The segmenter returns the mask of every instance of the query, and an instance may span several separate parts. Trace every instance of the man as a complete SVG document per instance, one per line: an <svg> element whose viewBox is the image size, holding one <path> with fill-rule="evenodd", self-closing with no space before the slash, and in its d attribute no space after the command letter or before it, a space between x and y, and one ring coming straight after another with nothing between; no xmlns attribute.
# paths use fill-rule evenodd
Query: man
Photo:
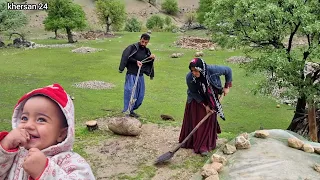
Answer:
<svg viewBox="0 0 320 180"><path fill-rule="evenodd" d="M124 108L122 112L126 112L128 109L132 91L136 78L138 78L138 82L136 88L134 96L135 101L130 110L130 116L137 118L140 116L133 111L137 109L142 103L144 98L145 90L145 85L144 78L143 74L146 74L152 80L154 76L154 68L153 63L155 58L155 54L151 54L150 50L146 47L149 42L150 38L149 34L145 34L147 33L141 35L139 42L130 45L123 51L121 61L119 67L119 72L122 73L125 67L127 68L126 79L125 77L124 94ZM152 60L145 63L141 60ZM140 66L141 68L139 75L137 76L138 71Z"/></svg>

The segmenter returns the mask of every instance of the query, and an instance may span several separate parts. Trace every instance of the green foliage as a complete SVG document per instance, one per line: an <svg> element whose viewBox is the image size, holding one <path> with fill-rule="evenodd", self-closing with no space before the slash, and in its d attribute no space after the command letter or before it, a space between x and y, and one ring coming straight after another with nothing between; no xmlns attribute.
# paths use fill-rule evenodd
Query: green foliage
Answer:
<svg viewBox="0 0 320 180"><path fill-rule="evenodd" d="M259 52L252 62L247 65L247 70L260 71L264 71L268 73L269 78L267 79L269 83L263 83L264 87L271 86L269 89L276 87L284 88L283 95L291 96L293 98L304 96L309 97L319 96L319 90L310 90L316 88L303 78L303 68L306 61L318 61L320 58L320 44L319 40L320 36L320 8L320 1L316 0L304 1L296 1L286 0L282 1L246 0L219 0L213 2L212 11L206 14L206 18L205 23L211 31L213 35L213 40L223 46L230 47L237 47L242 46L246 47L248 55L255 50ZM293 47L293 38L297 38L299 34L307 43L304 47Z"/></svg>
<svg viewBox="0 0 320 180"><path fill-rule="evenodd" d="M104 117L120 116L123 105L123 87L125 74L120 74L114 71L119 65L119 57L126 46L137 40L141 33L134 33L122 32L120 42L118 38L103 39L96 41L81 41L77 46L91 47L106 50L84 55L70 52L74 48L38 48L29 50L5 48L0 54L0 91L0 131L11 129L11 119L13 107L21 96L32 89L58 82L64 87L69 94L75 97L76 128L75 126L76 139L74 149L82 155L89 158L90 164L98 164L92 167L93 171L101 164L86 153L88 148L100 145L110 138L120 138L104 129L88 132L83 125L86 121ZM178 39L177 34L162 32L152 32L151 42L148 46L161 60L155 62L156 76L152 81L145 77L147 90L143 104L136 112L142 116L139 120L143 123L154 123L163 126L170 126L181 127L186 100L186 89L185 76L188 71L188 63L194 54L194 50L172 47L172 43ZM226 63L226 59L232 56L244 55L241 51L234 51L219 50L215 51L206 51L205 61L209 64L229 65L233 71L233 86L229 94L224 98L222 103L227 121L218 120L222 131L218 138L231 138L242 132L254 132L262 123L265 129L285 129L290 121L289 119L292 115L293 110L287 110L289 106L284 105L279 108L275 107L277 101L263 96L254 96L250 90L254 85L254 81L261 79L261 74L249 77L245 76L246 72L234 64ZM203 165L206 158L199 156L190 156L180 163L171 163L167 166L171 169L176 168L197 172ZM104 90L99 90L75 88L72 84L90 80L99 80L114 84L115 88ZM125 175L139 179L151 179L155 171L150 165L150 161L144 161L138 169ZM65 44L64 40L38 39L34 42L40 44ZM174 61L167 56L177 51L185 54L178 61ZM177 121L163 121L158 114L171 114ZM204 37L204 32L198 31L188 31L188 35ZM115 173L114 179L120 179L119 174ZM155 153L153 157L161 155ZM111 109L107 111L101 109Z"/></svg>
<svg viewBox="0 0 320 180"><path fill-rule="evenodd" d="M196 21L196 13L192 12L188 12L190 13L187 13L185 17L185 21L189 26Z"/></svg>
<svg viewBox="0 0 320 180"><path fill-rule="evenodd" d="M27 24L27 18L25 14L21 11L7 10L7 0L0 0L0 32L5 31L11 30L15 30Z"/></svg>
<svg viewBox="0 0 320 180"><path fill-rule="evenodd" d="M102 24L106 24L106 30L107 32L111 30L109 28L111 25L114 30L118 30L122 28L124 23L126 19L126 16L125 7L124 3L118 0L98 0L96 3L96 12L101 23Z"/></svg>
<svg viewBox="0 0 320 180"><path fill-rule="evenodd" d="M128 19L125 26L125 31L134 32L139 32L141 31L142 23L140 21L139 22L137 18L133 17L129 19Z"/></svg>
<svg viewBox="0 0 320 180"><path fill-rule="evenodd" d="M163 29L164 25L164 21L163 18L158 15L153 15L147 20L146 25L146 27L149 29Z"/></svg>
<svg viewBox="0 0 320 180"><path fill-rule="evenodd" d="M166 26L170 26L172 23L172 19L168 16L166 16L164 20L164 22Z"/></svg>
<svg viewBox="0 0 320 180"><path fill-rule="evenodd" d="M177 32L179 27L173 24L170 25L165 27L164 30L166 32L173 32L175 29Z"/></svg>
<svg viewBox="0 0 320 180"><path fill-rule="evenodd" d="M76 29L80 29L80 30L86 27L87 26L86 21L85 13L83 10L80 5L74 3L70 0L50 0L48 5L49 9L47 11L48 15L44 21L45 29L45 30L49 31L61 29L67 29L67 28L71 30Z"/></svg>
<svg viewBox="0 0 320 180"><path fill-rule="evenodd" d="M163 0L165 1L161 4L161 8L168 14L175 15L179 10L177 0Z"/></svg>
<svg viewBox="0 0 320 180"><path fill-rule="evenodd" d="M199 3L199 8L197 10L197 20L200 24L204 23L205 18L205 14L208 12L211 12L212 8L213 4L212 6L214 0L200 0Z"/></svg>

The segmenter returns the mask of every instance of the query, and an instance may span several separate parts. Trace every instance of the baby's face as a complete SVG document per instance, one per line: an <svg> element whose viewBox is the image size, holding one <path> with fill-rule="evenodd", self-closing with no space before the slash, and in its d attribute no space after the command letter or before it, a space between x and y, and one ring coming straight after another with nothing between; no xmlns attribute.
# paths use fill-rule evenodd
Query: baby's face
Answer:
<svg viewBox="0 0 320 180"><path fill-rule="evenodd" d="M65 137L63 133L62 121L63 115L59 107L55 102L50 99L46 97L40 96L36 96L27 100L27 102L25 103L18 128L24 128L30 135L30 139L27 143L25 147L27 149L33 148L37 148L41 150L58 143L63 141Z"/></svg>

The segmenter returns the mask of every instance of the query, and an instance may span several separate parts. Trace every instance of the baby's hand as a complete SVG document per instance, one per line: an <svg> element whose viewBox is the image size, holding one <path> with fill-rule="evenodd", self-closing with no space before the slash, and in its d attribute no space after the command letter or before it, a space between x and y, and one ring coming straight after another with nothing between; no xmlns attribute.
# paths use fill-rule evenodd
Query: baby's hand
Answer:
<svg viewBox="0 0 320 180"><path fill-rule="evenodd" d="M30 140L30 136L28 132L24 129L19 128L15 128L6 136L4 138L1 142L2 147L7 150L18 148L19 146L23 146Z"/></svg>
<svg viewBox="0 0 320 180"><path fill-rule="evenodd" d="M43 152L42 152L37 148L30 148L27 157L26 156L22 166L27 173L34 179L38 178L41 175L45 168L47 159Z"/></svg>

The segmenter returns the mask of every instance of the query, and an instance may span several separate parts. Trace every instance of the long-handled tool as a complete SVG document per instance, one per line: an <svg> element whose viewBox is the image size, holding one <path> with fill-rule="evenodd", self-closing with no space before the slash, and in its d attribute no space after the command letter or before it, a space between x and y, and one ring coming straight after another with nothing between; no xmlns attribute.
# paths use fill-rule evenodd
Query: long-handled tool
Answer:
<svg viewBox="0 0 320 180"><path fill-rule="evenodd" d="M135 81L134 85L132 89L131 95L129 103L128 108L125 112L126 114L130 114L131 111L136 100L135 98L134 100L134 97L138 81L141 69L142 66L139 66L139 67ZM149 62L152 60L147 60L150 58L148 57L140 61L143 63Z"/></svg>
<svg viewBox="0 0 320 180"><path fill-rule="evenodd" d="M199 127L207 120L209 116L213 114L213 112L209 112L196 126L184 140L172 150L164 154L159 157L158 158L155 162L155 164L158 164L166 161L172 158L174 155L189 138L190 140L190 138Z"/></svg>
<svg viewBox="0 0 320 180"><path fill-rule="evenodd" d="M135 92L137 85L139 77L140 71L142 66L139 66L138 72L136 77L134 85L132 89L131 95L129 103L128 108L125 112L126 114L130 114L131 111L136 100L137 99L134 99Z"/></svg>

